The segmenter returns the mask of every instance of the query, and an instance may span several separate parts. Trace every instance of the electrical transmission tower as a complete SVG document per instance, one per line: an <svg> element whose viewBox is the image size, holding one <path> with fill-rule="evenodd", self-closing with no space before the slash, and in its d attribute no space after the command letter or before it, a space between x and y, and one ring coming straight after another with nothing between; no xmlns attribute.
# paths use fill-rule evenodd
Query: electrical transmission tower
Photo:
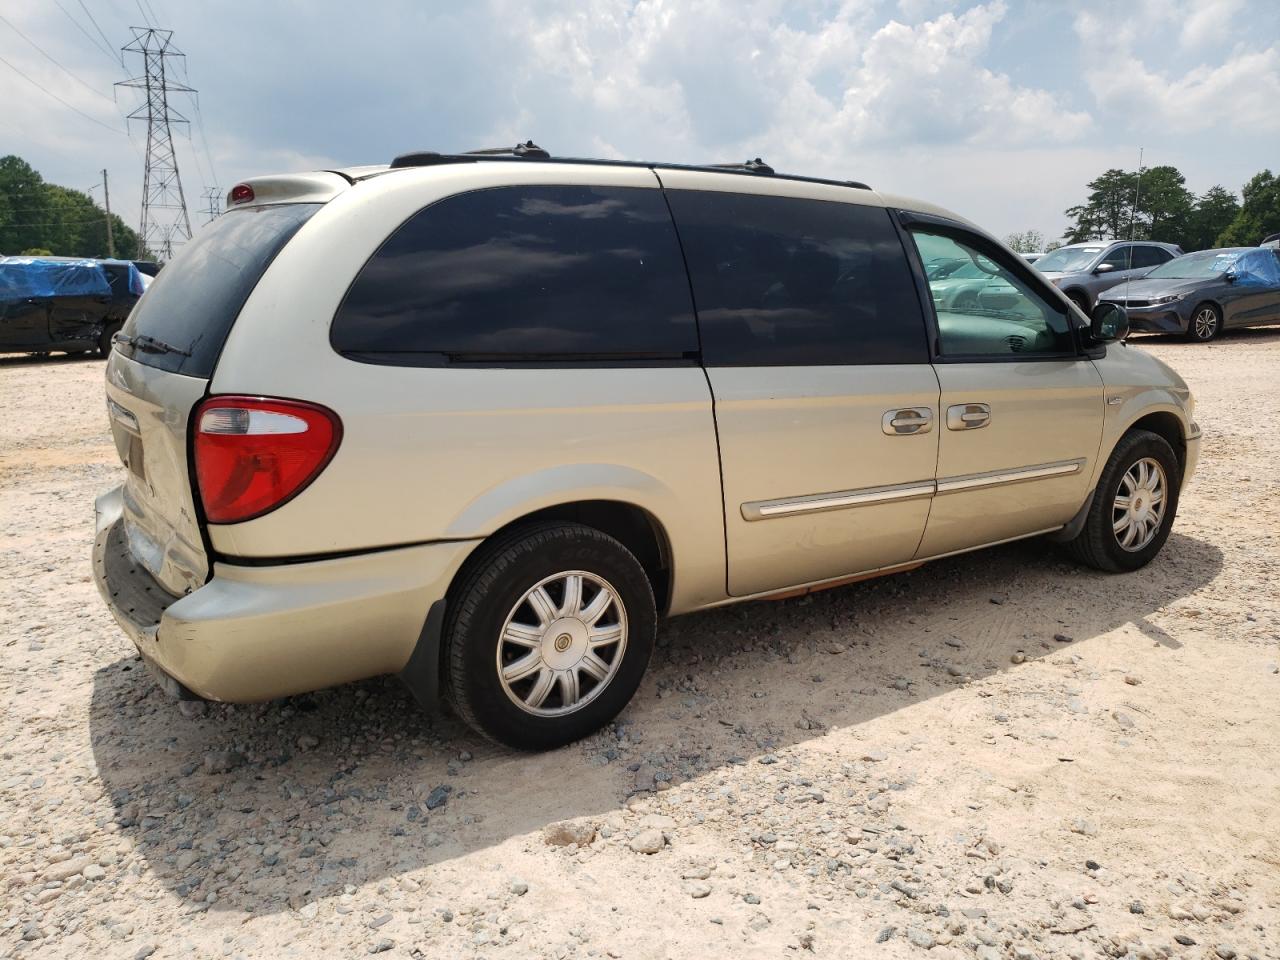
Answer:
<svg viewBox="0 0 1280 960"><path fill-rule="evenodd" d="M210 222L221 214L221 203L222 195L219 186L215 185L210 187L202 194L202 198L208 203L208 208L204 212L208 214L208 220L205 222Z"/></svg>
<svg viewBox="0 0 1280 960"><path fill-rule="evenodd" d="M189 122L169 104L169 93L196 91L192 88L169 78L166 71L166 60L184 56L171 42L172 30L131 27L135 39L121 49L125 52L141 54L144 62L144 75L115 84L145 91L145 102L128 115L129 119L145 119L147 123L147 138L138 257L146 258L148 248L162 255L165 260L171 259L174 245L190 239L192 233L190 220L180 177L170 124Z"/></svg>

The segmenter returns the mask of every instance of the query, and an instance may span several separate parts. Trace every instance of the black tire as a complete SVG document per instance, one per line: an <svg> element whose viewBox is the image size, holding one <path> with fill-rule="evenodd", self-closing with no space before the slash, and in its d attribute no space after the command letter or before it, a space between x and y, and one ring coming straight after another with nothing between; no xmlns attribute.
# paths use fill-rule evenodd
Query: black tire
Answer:
<svg viewBox="0 0 1280 960"><path fill-rule="evenodd" d="M1192 312L1185 335L1186 339L1192 342L1206 343L1216 338L1222 330L1222 314L1220 309L1214 304L1206 302L1197 305Z"/></svg>
<svg viewBox="0 0 1280 960"><path fill-rule="evenodd" d="M657 618L652 587L641 564L621 542L595 529L579 524L539 523L519 527L482 546L462 571L449 595L443 641L444 695L462 719L477 732L504 745L523 750L548 750L576 741L608 723L625 707L637 690L653 650ZM510 665L519 647L500 641L508 617L518 615L523 623L534 608L525 604L525 595L548 577L577 570L610 586L622 609L610 605L606 619L624 624L625 643L601 653L612 672L599 684L574 671L581 686L582 706L553 716L534 713L514 701L527 690L512 684L512 694L499 675L499 659ZM558 680L544 705L549 710L564 709L564 695ZM538 656L559 656L544 644L551 642L549 632ZM584 599L596 584L589 583L581 589ZM555 638L555 651L567 634ZM553 593L557 584L553 581L546 589ZM538 675L532 675L531 687L538 683ZM561 603L564 592L551 598Z"/></svg>
<svg viewBox="0 0 1280 960"><path fill-rule="evenodd" d="M111 321L106 323L98 341L98 352L101 357L108 357L112 349L112 339L116 333L122 329L123 323L118 321Z"/></svg>
<svg viewBox="0 0 1280 960"><path fill-rule="evenodd" d="M1116 573L1133 571L1145 566L1157 555L1167 539L1176 514L1182 474L1178 459L1170 445L1163 437L1145 430L1131 430L1120 439L1104 467L1084 526L1078 535L1063 546L1076 560L1099 570ZM1139 549L1125 549L1114 530L1115 502L1122 481L1129 470L1145 458L1157 461L1164 473L1164 513L1152 539Z"/></svg>

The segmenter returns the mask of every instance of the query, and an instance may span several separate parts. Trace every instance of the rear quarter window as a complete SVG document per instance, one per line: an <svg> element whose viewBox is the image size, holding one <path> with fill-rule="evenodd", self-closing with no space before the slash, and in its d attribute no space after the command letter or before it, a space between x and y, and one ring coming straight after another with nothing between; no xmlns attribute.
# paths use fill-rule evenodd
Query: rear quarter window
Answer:
<svg viewBox="0 0 1280 960"><path fill-rule="evenodd" d="M283 204L228 211L203 228L155 278L126 321L124 332L136 345L119 344L118 349L134 360L169 371L200 378L210 378L223 345L243 305L273 259L301 227L319 208L321 204ZM148 348L137 347L137 337L152 345Z"/></svg>
<svg viewBox="0 0 1280 960"><path fill-rule="evenodd" d="M418 365L476 362L679 360L696 358L698 342L688 284L675 231L660 189L533 185L495 188L450 196L419 211L395 231L361 270L334 319L329 339L337 352L360 361Z"/></svg>

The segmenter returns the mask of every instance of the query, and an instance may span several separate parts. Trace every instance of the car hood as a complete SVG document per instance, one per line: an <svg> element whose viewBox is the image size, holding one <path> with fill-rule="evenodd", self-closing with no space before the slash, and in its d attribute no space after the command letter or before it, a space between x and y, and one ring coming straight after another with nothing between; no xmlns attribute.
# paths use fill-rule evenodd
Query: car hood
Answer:
<svg viewBox="0 0 1280 960"><path fill-rule="evenodd" d="M1218 282L1212 278L1185 279L1170 278L1166 279L1143 279L1121 284L1104 293L1100 299L1121 302L1136 300L1149 300L1193 291Z"/></svg>

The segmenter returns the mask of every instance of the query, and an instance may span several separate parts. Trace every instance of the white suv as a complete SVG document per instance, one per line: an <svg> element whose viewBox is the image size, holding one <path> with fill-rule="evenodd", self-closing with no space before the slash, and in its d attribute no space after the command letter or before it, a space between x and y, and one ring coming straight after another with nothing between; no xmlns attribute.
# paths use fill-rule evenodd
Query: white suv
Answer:
<svg viewBox="0 0 1280 960"><path fill-rule="evenodd" d="M1142 567L1163 545L1200 442L1186 384L1162 363L1123 345L1124 311L1105 305L1090 322L1018 256L954 214L857 184L778 175L758 161L731 168L554 159L528 144L505 156L412 154L384 167L254 179L231 190L228 208L159 275L118 337L107 370L107 404L126 483L99 500L94 572L106 602L165 687L180 696L251 702L384 673L399 673L425 705L445 696L478 731L516 748L550 748L584 735L615 716L638 688L660 616L831 586L1012 539L1054 533L1091 565L1116 572ZM989 278L978 297L944 303L924 264L959 257Z"/></svg>

